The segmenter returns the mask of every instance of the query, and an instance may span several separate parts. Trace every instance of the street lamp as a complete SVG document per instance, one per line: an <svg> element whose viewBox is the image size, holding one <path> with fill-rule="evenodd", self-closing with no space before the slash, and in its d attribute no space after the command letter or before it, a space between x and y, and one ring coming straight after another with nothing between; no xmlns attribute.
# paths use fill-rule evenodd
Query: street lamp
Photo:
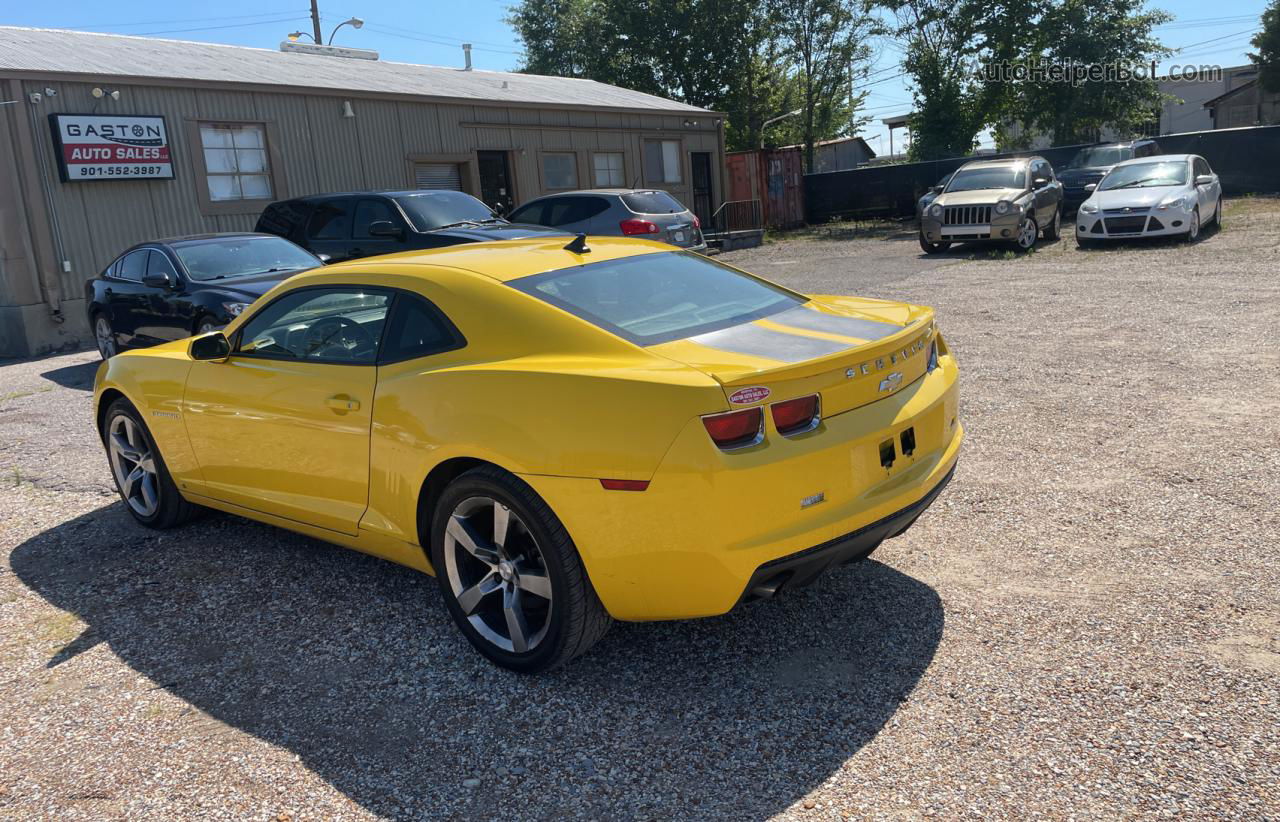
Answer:
<svg viewBox="0 0 1280 822"><path fill-rule="evenodd" d="M358 29L364 25L364 21L359 18L353 17L337 25L332 31L328 39L327 45L332 45L333 39L338 29L346 25L351 25L353 28Z"/></svg>
<svg viewBox="0 0 1280 822"><path fill-rule="evenodd" d="M314 37L308 33L300 31L295 31L287 34L287 39L291 42L296 42L303 36L310 37L315 43Z"/></svg>
<svg viewBox="0 0 1280 822"><path fill-rule="evenodd" d="M803 109L797 109L764 121L761 127L760 149L764 149L765 145L764 131L773 123L778 122L789 117L798 115L802 113Z"/></svg>

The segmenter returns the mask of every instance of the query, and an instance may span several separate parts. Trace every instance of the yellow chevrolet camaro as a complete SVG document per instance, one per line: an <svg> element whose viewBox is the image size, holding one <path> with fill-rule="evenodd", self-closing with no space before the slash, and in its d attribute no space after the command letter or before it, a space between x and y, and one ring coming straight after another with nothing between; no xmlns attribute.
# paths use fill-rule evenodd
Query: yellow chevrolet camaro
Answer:
<svg viewBox="0 0 1280 822"><path fill-rule="evenodd" d="M96 381L97 422L122 499L139 523L158 528L175 527L201 506L230 512L386 558L438 576L447 608L471 644L500 666L523 672L544 671L583 653L615 619L639 621L707 616L808 583L827 568L857 560L914 523L951 477L961 444L957 367L925 306L834 296L806 297L702 256L643 240L594 238L498 242L364 259L298 274L269 291L223 331L115 356L101 365Z"/></svg>

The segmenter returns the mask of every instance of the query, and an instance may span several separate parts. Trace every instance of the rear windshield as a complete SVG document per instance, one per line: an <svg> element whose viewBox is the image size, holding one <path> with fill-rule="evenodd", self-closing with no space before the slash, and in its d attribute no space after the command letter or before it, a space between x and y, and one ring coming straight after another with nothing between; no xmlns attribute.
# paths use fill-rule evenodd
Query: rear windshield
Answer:
<svg viewBox="0 0 1280 822"><path fill-rule="evenodd" d="M437 190L411 194L399 194L393 198L404 211L416 231L423 232L447 226L502 222L489 207L471 195L462 192Z"/></svg>
<svg viewBox="0 0 1280 822"><path fill-rule="evenodd" d="M955 172L945 191L950 192L1011 188L1020 189L1025 187L1025 167L1011 166L1004 167L996 166L960 170Z"/></svg>
<svg viewBox="0 0 1280 822"><path fill-rule="evenodd" d="M192 278L201 281L205 281L313 268L321 265L320 260L290 241L276 237L235 237L215 240L203 240L187 244L175 243L172 248Z"/></svg>
<svg viewBox="0 0 1280 822"><path fill-rule="evenodd" d="M653 345L706 333L775 314L807 302L802 296L742 273L697 254L676 251L651 253L548 272L510 281L511 286L580 317L616 335L640 345Z"/></svg>
<svg viewBox="0 0 1280 822"><path fill-rule="evenodd" d="M665 191L639 191L620 195L623 202L632 212L643 214L659 214L680 213L688 210L681 203Z"/></svg>

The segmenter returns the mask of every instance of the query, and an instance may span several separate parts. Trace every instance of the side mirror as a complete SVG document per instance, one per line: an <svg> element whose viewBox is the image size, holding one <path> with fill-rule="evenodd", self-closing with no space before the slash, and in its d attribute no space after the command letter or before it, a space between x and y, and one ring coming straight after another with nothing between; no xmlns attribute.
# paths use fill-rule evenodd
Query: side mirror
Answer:
<svg viewBox="0 0 1280 822"><path fill-rule="evenodd" d="M194 338L189 346L189 355L194 361L224 362L230 355L230 345L228 339L222 331L215 331Z"/></svg>
<svg viewBox="0 0 1280 822"><path fill-rule="evenodd" d="M1048 178L1039 177L1041 178L1034 178L1033 183L1034 188L1042 188L1048 184L1049 182Z"/></svg>
<svg viewBox="0 0 1280 822"><path fill-rule="evenodd" d="M1198 175L1195 179L1195 185L1198 187L1212 184L1214 181L1213 175Z"/></svg>
<svg viewBox="0 0 1280 822"><path fill-rule="evenodd" d="M404 232L391 221L382 220L372 222L368 229L369 235L373 237L391 237L397 239L403 239Z"/></svg>
<svg viewBox="0 0 1280 822"><path fill-rule="evenodd" d="M154 274L149 273L143 276L142 283L148 287L172 289L177 288L178 282L175 276L169 272L162 272Z"/></svg>
<svg viewBox="0 0 1280 822"><path fill-rule="evenodd" d="M934 185L929 188L930 193L937 195L942 193L944 186L940 185Z"/></svg>
<svg viewBox="0 0 1280 822"><path fill-rule="evenodd" d="M325 264L329 263L332 259L331 255L323 253L320 253L315 255L321 262Z"/></svg>
<svg viewBox="0 0 1280 822"><path fill-rule="evenodd" d="M1084 188L1085 191L1091 192L1097 189L1097 183L1087 183Z"/></svg>

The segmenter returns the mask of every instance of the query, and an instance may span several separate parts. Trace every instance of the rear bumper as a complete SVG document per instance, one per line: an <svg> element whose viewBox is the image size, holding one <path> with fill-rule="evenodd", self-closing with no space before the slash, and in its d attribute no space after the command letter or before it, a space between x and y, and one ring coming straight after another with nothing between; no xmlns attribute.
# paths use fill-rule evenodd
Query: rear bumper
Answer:
<svg viewBox="0 0 1280 822"><path fill-rule="evenodd" d="M797 553L765 563L758 568L748 583L740 601L745 602L771 598L784 591L807 586L828 570L865 558L884 541L905 533L933 502L953 477L955 466L920 500L883 519L832 540Z"/></svg>
<svg viewBox="0 0 1280 822"><path fill-rule="evenodd" d="M789 438L769 436L763 445L728 454L712 447L700 420L693 420L672 445L644 492L604 491L597 479L521 475L560 517L578 549L601 601L615 619L637 621L723 615L739 603L760 570L803 559L814 546L833 551L828 565L899 532L932 501L957 462L964 431L958 420L958 373L953 356L940 356L938 368L886 398L825 419L813 432ZM889 467L883 464L881 448L891 440L900 446ZM909 455L901 444L909 430L915 446Z"/></svg>

